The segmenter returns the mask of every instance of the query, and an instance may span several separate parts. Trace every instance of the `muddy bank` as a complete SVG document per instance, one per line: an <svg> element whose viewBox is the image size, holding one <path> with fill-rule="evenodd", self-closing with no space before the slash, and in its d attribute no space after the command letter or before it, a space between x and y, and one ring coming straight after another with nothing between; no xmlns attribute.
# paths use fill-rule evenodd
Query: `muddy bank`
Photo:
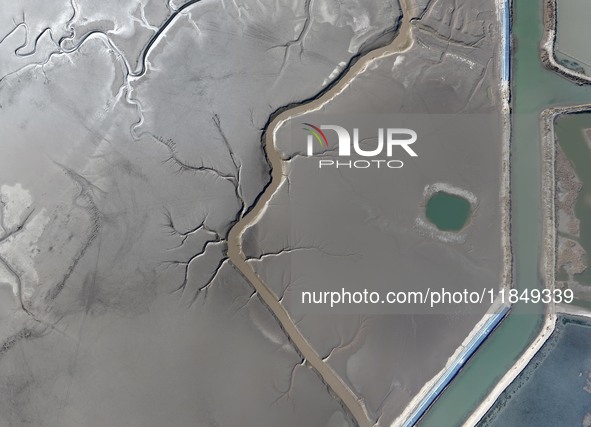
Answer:
<svg viewBox="0 0 591 427"><path fill-rule="evenodd" d="M541 59L546 68L557 73L579 85L590 84L591 78L585 74L570 69L560 64L557 60L554 52L556 40L556 30L557 26L556 11L556 0L546 0L544 4L544 38L541 43Z"/></svg>

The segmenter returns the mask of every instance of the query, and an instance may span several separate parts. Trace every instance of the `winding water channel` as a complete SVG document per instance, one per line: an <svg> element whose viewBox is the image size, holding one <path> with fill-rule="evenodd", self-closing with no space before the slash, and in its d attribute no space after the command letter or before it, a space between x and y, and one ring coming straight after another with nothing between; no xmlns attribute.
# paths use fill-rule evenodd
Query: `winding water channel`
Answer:
<svg viewBox="0 0 591 427"><path fill-rule="evenodd" d="M513 0L512 21L513 54L511 75L512 111L511 163L512 219L512 238L515 286L520 289L544 286L540 268L542 229L540 112L551 106L563 106L591 102L591 88L578 86L544 67L540 58L540 45L543 35L543 1ZM486 341L419 423L420 427L461 426L480 403L529 346L541 330L545 306L519 305L514 306L509 316ZM257 219L262 208L282 179L282 164L280 159L274 158L273 131L283 120L298 113L300 109L311 110L327 102L372 59L407 46L405 21L399 37L392 45L368 55L345 76L337 86L320 98L276 117L269 127L266 139L267 152L273 165L273 181L254 209L233 228L230 237L230 258L252 282L310 364L317 369L331 388L351 411L361 426L368 425L365 410L351 392L315 354L305 339L293 325L285 311L245 262L240 246L241 235L245 228Z"/></svg>
<svg viewBox="0 0 591 427"><path fill-rule="evenodd" d="M511 89L512 95L512 237L515 285L520 289L544 286L540 271L542 225L541 192L541 163L540 112L549 106L591 103L591 87L578 86L544 67L541 62L539 46L543 36L542 16L543 0L513 0L512 33L514 47ZM544 307L516 305L507 318L485 342L419 423L421 427L460 426L526 349L537 335L541 327ZM268 157L273 166L271 183L252 210L234 226L229 235L229 257L251 282L264 301L271 309L309 364L316 368L330 388L345 404L362 427L370 425L365 409L354 394L316 354L292 322L285 310L245 261L240 244L242 232L258 218L264 206L283 179L283 164L274 148L274 130L291 116L318 108L326 103L339 92L376 57L388 55L407 48L410 44L406 2L402 1L404 19L399 35L391 45L370 53L351 68L338 84L320 98L277 116L269 126L265 141ZM128 75L135 78L145 72L145 57L154 42L182 10L193 4L196 0L187 3L170 17L141 53L140 66L133 72L127 63Z"/></svg>
<svg viewBox="0 0 591 427"><path fill-rule="evenodd" d="M543 1L513 0L512 21L513 52L512 57L512 135L511 142L512 238L515 286L520 289L544 286L540 266L542 229L540 112L551 106L564 106L591 102L591 87L578 86L544 67L540 58L540 43L543 37ZM542 324L544 307L516 305L509 316L488 339L424 417L418 425L424 427L460 426L476 408L482 400L528 347L539 332Z"/></svg>
<svg viewBox="0 0 591 427"><path fill-rule="evenodd" d="M300 353L319 374L330 389L350 412L359 427L369 427L373 424L370 420L364 404L357 396L319 356L291 319L286 309L257 275L248 263L242 250L242 235L245 230L257 221L271 198L285 178L285 164L276 148L275 137L276 130L291 117L319 109L344 90L356 76L364 71L370 63L379 58L391 55L406 50L412 43L408 10L408 6L405 0L400 0L403 18L396 38L388 46L371 51L354 64L338 82L320 97L285 111L273 118L265 133L264 144L268 160L271 165L271 182L259 198L255 206L233 226L228 235L228 256L235 266L242 272L277 319Z"/></svg>
<svg viewBox="0 0 591 427"><path fill-rule="evenodd" d="M543 35L543 1L513 0L512 19L513 52L512 57L512 134L511 141L512 241L514 257L514 285L519 289L544 287L540 266L542 229L540 112L550 106L564 106L591 101L591 88L578 86L544 67L540 58L540 45ZM421 427L461 426L538 335L543 322L544 306L514 305L509 316L485 342L419 423ZM323 363L317 363L307 342L292 325L288 316L244 261L240 248L240 236L243 230L258 217L260 210L255 208L233 228L230 238L230 257L250 280L290 334L298 336L296 344L336 393L350 409L360 425L367 425L365 409L353 400L353 395ZM270 160L274 165L272 183L257 205L263 206L281 180L282 165L273 161L272 130L284 119L299 112L291 109L275 119L269 128L266 143ZM343 88L338 85L323 97L296 109L310 110L328 101ZM362 63L406 45L405 37L398 37L397 41L380 52L372 52ZM340 82L346 82L360 70L362 65L358 64Z"/></svg>

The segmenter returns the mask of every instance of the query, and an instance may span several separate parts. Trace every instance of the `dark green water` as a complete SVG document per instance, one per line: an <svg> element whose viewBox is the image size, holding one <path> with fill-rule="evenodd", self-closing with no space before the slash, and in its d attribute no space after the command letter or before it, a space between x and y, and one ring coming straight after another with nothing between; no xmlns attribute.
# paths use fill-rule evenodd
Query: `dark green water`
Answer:
<svg viewBox="0 0 591 427"><path fill-rule="evenodd" d="M569 160L572 162L576 172L583 185L575 207L575 212L580 221L580 235L579 242L587 252L588 265L591 265L591 220L591 176L591 152L587 144L583 131L587 128L591 128L591 114L586 113L584 114L572 114L563 116L558 119L556 123L556 132L558 141ZM591 285L591 269L588 269L581 274L575 276L576 280L583 284Z"/></svg>
<svg viewBox="0 0 591 427"><path fill-rule="evenodd" d="M570 317L560 317L557 321L556 329L549 340L542 347L526 368L507 389L500 398L502 404L498 405L483 418L480 427L505 427L509 426L536 427L584 426L584 420L591 409L591 399L587 390L591 363L591 326L580 318Z"/></svg>
<svg viewBox="0 0 591 427"><path fill-rule="evenodd" d="M551 105L568 105L591 102L591 88L578 86L546 69L541 62L539 45L543 35L542 20L543 4L541 0L513 0L512 36L514 45L511 88L512 94L511 184L512 198L512 244L514 259L514 280L516 289L544 287L540 274L540 246L542 230L541 203L541 146L539 113ZM450 427L461 426L483 399L528 347L539 332L542 322L543 306L516 304L509 315L486 341L419 423L420 427Z"/></svg>
<svg viewBox="0 0 591 427"><path fill-rule="evenodd" d="M426 207L426 217L439 229L443 231L460 231L466 223L471 213L471 207L469 201L462 197L441 191L439 191L432 196L428 201Z"/></svg>

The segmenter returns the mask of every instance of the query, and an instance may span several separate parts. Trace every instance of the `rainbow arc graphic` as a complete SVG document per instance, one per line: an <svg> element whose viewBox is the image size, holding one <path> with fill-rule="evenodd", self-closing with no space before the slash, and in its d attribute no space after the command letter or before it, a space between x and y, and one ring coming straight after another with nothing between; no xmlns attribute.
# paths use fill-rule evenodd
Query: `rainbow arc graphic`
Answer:
<svg viewBox="0 0 591 427"><path fill-rule="evenodd" d="M316 139L321 146L328 147L328 141L323 131L318 127L314 125L307 123L303 123L304 127L303 129L309 132L307 140L307 155L309 156L313 155L313 140Z"/></svg>

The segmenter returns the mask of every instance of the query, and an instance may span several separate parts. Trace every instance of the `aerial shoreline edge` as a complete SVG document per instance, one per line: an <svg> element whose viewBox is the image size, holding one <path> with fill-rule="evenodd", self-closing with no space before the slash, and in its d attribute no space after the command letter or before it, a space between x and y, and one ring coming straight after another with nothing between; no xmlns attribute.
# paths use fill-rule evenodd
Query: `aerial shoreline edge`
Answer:
<svg viewBox="0 0 591 427"><path fill-rule="evenodd" d="M502 170L500 196L502 223L502 239L504 266L501 286L506 289L511 288L513 275L513 255L511 245L511 167L510 163L511 151L511 90L510 86L511 66L511 0L497 0L496 3L501 35L500 52L500 81L502 118L503 122L502 139ZM469 360L476 354L478 349L490 335L508 315L510 307L495 301L490 310L476 325L461 345L448 360L446 366L428 382L424 386L421 390L411 401L403 413L398 417L393 426L399 426L410 427L416 424L431 407ZM490 405L484 409L482 404L474 411L463 426L470 427L475 425L492 405L498 396L493 396L494 391L484 399L483 403L491 399ZM504 391L504 386L498 393Z"/></svg>
<svg viewBox="0 0 591 427"><path fill-rule="evenodd" d="M542 148L541 192L542 198L542 224L541 273L545 289L555 290L556 245L555 182L555 162L556 140L555 125L556 119L563 115L572 114L591 111L591 103L567 106L546 108L540 114L539 120ZM502 378L488 396L466 422L463 427L475 426L490 409L501 394L517 377L526 367L555 330L558 314L567 314L591 318L591 312L585 309L574 309L567 304L558 305L551 301L546 307L544 315L544 321L540 331L530 346ZM579 85L587 84L591 81L590 77L576 72L558 64L554 55L554 46L556 38L556 0L545 0L543 4L543 27L544 35L540 45L540 59L544 66L549 70Z"/></svg>
<svg viewBox="0 0 591 427"><path fill-rule="evenodd" d="M360 426L371 426L364 404L330 367L323 362L297 328L287 312L248 264L242 249L242 236L245 230L258 221L265 211L268 203L285 178L283 161L276 149L275 138L277 131L282 124L295 117L318 110L347 88L357 75L362 74L373 61L408 50L413 43L407 4L405 0L400 0L403 17L399 32L392 43L387 46L371 51L354 64L336 84L320 96L308 102L283 111L270 122L263 136L265 153L271 166L271 181L250 211L231 228L228 238L228 256L231 261L251 283L303 357L318 373L331 390L353 416ZM501 185L499 199L501 206L503 269L501 287L511 288L513 263L510 232L511 220L510 183L510 157L511 119L510 96L510 24L510 0L497 0L497 9L501 30L500 56L501 60L500 74L501 108L503 124ZM403 426L419 412L421 417L500 322L506 317L509 306L494 303L491 308L475 326L463 342L450 357L445 365L420 391L411 401L401 415L394 421L393 426ZM425 400L429 401L428 406L424 405Z"/></svg>
<svg viewBox="0 0 591 427"><path fill-rule="evenodd" d="M493 306L496 308L491 314L487 314L477 325L476 332L472 337L467 345L460 347L463 348L458 357L454 359L453 364L447 368L443 374L417 406L410 417L405 418L401 416L401 420L407 419L402 425L404 427L413 427L428 410L438 397L444 391L447 386L456 376L466 363L502 321L510 310L510 306L502 304L498 298Z"/></svg>
<svg viewBox="0 0 591 427"><path fill-rule="evenodd" d="M583 40L591 36L591 0L353 0L253 2L188 0L83 2L63 0L54 5L27 0L7 4L2 12L0 117L5 130L0 181L0 425L37 427L207 425L274 427L591 427L591 51Z"/></svg>
<svg viewBox="0 0 591 427"><path fill-rule="evenodd" d="M556 181L555 172L555 161L556 143L555 122L560 116L591 111L591 104L581 104L572 106L552 107L543 110L540 115L540 127L542 138L542 186L543 224L542 271L542 275L546 289L555 290L556 244L555 185ZM591 318L591 311L582 307L575 307L565 304L555 304L552 300L546 307L543 324L540 332L534 340L532 344L501 380L486 399L466 422L463 426L474 426L488 412L502 392L508 387L527 366L550 337L556 328L556 324L559 315L567 315Z"/></svg>

